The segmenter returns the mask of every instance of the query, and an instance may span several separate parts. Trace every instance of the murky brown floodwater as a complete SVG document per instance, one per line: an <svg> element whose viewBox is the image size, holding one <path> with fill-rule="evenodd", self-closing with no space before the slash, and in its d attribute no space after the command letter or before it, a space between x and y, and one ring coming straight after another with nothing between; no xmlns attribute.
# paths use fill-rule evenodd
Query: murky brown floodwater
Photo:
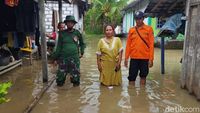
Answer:
<svg viewBox="0 0 200 113"><path fill-rule="evenodd" d="M160 49L155 49L155 54L154 67L150 69L150 73L147 79L147 83L145 87L140 86L138 80L135 87L131 86L128 86L128 82L127 78L128 74L128 70L122 64L123 82L122 86L116 86L112 89L100 85L99 80L99 75L96 64L96 57L95 55L98 38L91 37L86 39L87 46L84 57L81 61L81 83L80 87L73 87L70 83L68 79L65 85L61 88L56 86L55 81L53 84L35 107L31 113L166 113L170 105L171 108L180 107L191 108L191 107L200 109L200 103L196 100L194 96L188 94L186 90L180 88L181 65L179 62L181 58L182 54L182 50L166 50L165 58L166 57L165 67L166 74L164 75L160 74ZM11 100L10 104L8 103L4 104L3 107L0 104L0 113L21 113L9 110L6 109L15 109L19 106L21 107L25 105L26 98L32 97L25 94L32 91L32 96L36 94L41 89L42 85L33 85L32 87L25 89L21 89L24 84L25 85L34 80L35 84L41 81L41 73L39 63L35 61L34 68L30 67L28 71L23 69L27 69L28 67L21 68L15 72L22 74L18 76L14 76L14 70L13 73L9 75L5 75L0 78L5 80L10 79L15 82L20 82L20 84L14 83L21 87L17 87L13 86L11 90L19 90L18 94L9 94L10 97L15 97L16 100ZM38 73L37 76L28 74L31 71L33 75L34 73ZM124 47L125 45L125 39L122 39ZM25 73L27 76L22 77Z"/></svg>

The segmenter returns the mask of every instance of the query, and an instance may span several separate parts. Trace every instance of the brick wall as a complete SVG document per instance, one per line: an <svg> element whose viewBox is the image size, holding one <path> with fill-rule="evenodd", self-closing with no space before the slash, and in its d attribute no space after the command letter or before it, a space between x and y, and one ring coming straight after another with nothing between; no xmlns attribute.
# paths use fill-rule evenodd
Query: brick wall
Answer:
<svg viewBox="0 0 200 113"><path fill-rule="evenodd" d="M53 9L58 11L58 2L50 2L50 1L46 3L45 6L45 14L46 18L45 16L46 27L45 25L46 29L46 32L52 32L53 29L52 24L52 11ZM64 20L66 15L73 15L73 4L68 4L64 2L63 1L62 10L62 20Z"/></svg>

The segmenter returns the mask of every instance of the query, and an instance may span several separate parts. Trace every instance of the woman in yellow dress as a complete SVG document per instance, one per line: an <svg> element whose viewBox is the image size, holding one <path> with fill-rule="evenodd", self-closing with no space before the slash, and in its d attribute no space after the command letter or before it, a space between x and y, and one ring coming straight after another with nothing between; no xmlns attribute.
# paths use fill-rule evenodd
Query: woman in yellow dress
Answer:
<svg viewBox="0 0 200 113"><path fill-rule="evenodd" d="M108 86L119 85L122 83L121 66L122 55L123 51L122 44L120 38L116 37L114 37L114 27L113 29L112 25L107 25L104 30L105 34L105 37L101 38L98 43L96 55L97 55L97 61L98 69L100 73L100 80L101 84Z"/></svg>

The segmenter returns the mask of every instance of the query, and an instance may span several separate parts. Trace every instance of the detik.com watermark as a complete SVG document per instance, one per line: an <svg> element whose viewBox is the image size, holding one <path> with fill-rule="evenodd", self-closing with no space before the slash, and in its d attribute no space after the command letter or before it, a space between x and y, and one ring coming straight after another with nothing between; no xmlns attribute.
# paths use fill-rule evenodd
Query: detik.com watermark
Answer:
<svg viewBox="0 0 200 113"><path fill-rule="evenodd" d="M189 107L175 106L171 107L173 106L167 106L165 109L165 113L185 113L183 112L188 113L198 113L199 112L200 113L200 107Z"/></svg>

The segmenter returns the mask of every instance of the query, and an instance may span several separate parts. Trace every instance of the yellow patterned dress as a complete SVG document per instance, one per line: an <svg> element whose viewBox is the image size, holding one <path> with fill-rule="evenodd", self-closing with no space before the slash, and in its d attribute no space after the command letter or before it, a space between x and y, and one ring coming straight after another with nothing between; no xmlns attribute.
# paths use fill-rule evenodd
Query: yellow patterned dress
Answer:
<svg viewBox="0 0 200 113"><path fill-rule="evenodd" d="M100 39L98 43L97 50L96 54L100 56L102 68L102 72L100 72L100 82L103 84L108 86L113 85L120 85L122 82L121 68L119 71L115 72L115 70L116 64L119 58L119 53L123 50L122 45L120 38L116 37L114 37L110 39L104 38Z"/></svg>

